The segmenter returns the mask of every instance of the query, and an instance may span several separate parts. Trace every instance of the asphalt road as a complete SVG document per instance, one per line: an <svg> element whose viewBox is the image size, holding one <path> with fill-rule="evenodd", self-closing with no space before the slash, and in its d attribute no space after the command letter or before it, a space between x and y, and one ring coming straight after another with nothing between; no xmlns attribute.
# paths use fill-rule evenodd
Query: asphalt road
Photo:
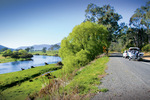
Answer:
<svg viewBox="0 0 150 100"><path fill-rule="evenodd" d="M108 73L108 75L104 77L101 81L102 81L102 84L99 85L99 88L105 88L109 89L109 91L105 93L103 93L101 92L96 94L94 98L91 99L94 100L150 100L150 61L129 61L128 59L122 58L122 54L115 53L110 55L110 60L107 64L108 66L108 70L107 68L106 73Z"/></svg>

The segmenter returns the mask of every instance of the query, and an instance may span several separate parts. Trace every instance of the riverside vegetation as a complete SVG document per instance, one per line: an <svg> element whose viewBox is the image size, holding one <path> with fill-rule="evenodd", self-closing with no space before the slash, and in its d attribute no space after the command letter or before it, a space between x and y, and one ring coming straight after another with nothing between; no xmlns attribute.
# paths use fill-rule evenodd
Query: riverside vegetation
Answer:
<svg viewBox="0 0 150 100"><path fill-rule="evenodd" d="M0 63L3 63L15 61L28 60L30 60L33 56L33 55L29 53L25 50L13 51L12 51L9 49L6 50L0 54Z"/></svg>
<svg viewBox="0 0 150 100"><path fill-rule="evenodd" d="M106 51L102 48L109 46L109 42L108 42L106 37L107 37L108 32L105 26L89 22L84 22L86 23L82 23L74 28L72 33L66 38L61 42L61 47L59 51L59 54L62 59L63 66L61 70L56 71L52 72L50 76L54 76L53 79L49 78L49 75L40 76L42 73L47 72L52 66L57 67L53 65L48 65L31 69L25 70L20 72L16 72L5 74L0 75L1 81L1 95L3 98L12 99L17 99L22 98L22 99L26 97L31 99L48 98L52 99L59 98L69 99L74 98L71 96L78 96L80 99L90 97L88 96L84 96L90 93L95 93L99 91L100 91L96 85L100 84L100 80L105 73L106 64L108 61L108 57L104 57L97 59L95 59L96 56ZM80 34L76 34L77 32L82 33ZM72 90L74 94L69 94L71 93ZM38 75L40 77L34 77ZM39 89L43 87L41 90ZM75 86L73 85L76 84Z"/></svg>
<svg viewBox="0 0 150 100"><path fill-rule="evenodd" d="M94 4L89 4L85 12L86 12L85 16L86 18L83 23L74 27L72 31L69 36L63 39L61 43L61 47L59 51L59 55L62 59L63 64L62 69L52 72L50 76L53 76L53 78L49 78L49 76L41 76L29 82L28 81L20 82L21 84L2 90L0 94L3 99L7 97L10 99L20 98L33 99L49 99L53 100L58 99L66 100L69 99L76 99L80 100L90 98L92 95L92 93L103 92L109 91L106 89L98 89L98 84L100 84L100 79L106 75L105 71L106 67L106 63L109 61L108 57L104 57L96 59L98 55L108 52L108 47L110 51L120 51L128 48L131 46L136 46L146 51L149 51L150 36L149 27L149 18L150 20L149 12L150 2L147 2L145 6L138 8L130 19L130 24L129 26L124 23L118 24L118 21L123 17L114 11L116 10L109 5L104 5L102 8ZM9 80L6 80L6 83L9 83ZM27 86L28 88L23 88ZM5 77L5 73L3 77ZM35 84L39 84L38 86ZM31 87L33 88L29 89Z"/></svg>

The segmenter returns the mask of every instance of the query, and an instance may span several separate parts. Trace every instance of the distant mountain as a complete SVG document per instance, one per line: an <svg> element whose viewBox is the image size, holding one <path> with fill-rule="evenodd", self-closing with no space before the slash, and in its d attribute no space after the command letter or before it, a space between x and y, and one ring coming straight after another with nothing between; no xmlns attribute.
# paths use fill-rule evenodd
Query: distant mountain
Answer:
<svg viewBox="0 0 150 100"><path fill-rule="evenodd" d="M0 50L4 48L8 48L9 49L14 50L14 49L6 47L7 46L0 45Z"/></svg>
<svg viewBox="0 0 150 100"><path fill-rule="evenodd" d="M52 50L50 49L57 50L60 48L60 43L58 43L53 45L43 44L39 45L27 46L23 46L16 49L25 49L29 47L29 48L33 47L35 51L36 50L42 50L45 46L47 49L48 50Z"/></svg>
<svg viewBox="0 0 150 100"><path fill-rule="evenodd" d="M7 47L4 46L0 45L0 50Z"/></svg>

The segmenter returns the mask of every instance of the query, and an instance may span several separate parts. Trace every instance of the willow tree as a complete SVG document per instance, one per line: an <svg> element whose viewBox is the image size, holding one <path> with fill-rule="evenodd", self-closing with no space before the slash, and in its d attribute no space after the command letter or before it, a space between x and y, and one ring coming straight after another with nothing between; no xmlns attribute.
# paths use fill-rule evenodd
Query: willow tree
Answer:
<svg viewBox="0 0 150 100"><path fill-rule="evenodd" d="M64 38L61 43L61 47L59 51L59 54L62 59L64 66L64 67L67 71L71 72L76 68L78 68L86 64L93 59L99 54L103 53L103 46L107 47L111 44L107 41L107 38L109 34L106 27L105 26L94 23L88 21L81 23L81 24L74 27L72 32L70 33L68 37Z"/></svg>

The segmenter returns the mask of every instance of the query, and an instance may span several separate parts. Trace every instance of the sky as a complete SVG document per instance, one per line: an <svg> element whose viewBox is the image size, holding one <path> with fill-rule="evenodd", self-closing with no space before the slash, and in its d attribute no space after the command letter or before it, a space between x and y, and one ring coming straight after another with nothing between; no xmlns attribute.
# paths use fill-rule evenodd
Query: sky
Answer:
<svg viewBox="0 0 150 100"><path fill-rule="evenodd" d="M17 48L21 46L31 46L37 44L53 44L60 43L63 38L68 36L72 31L73 27L80 24L84 21L85 17L85 11L88 5L88 4L93 3L101 7L105 5L109 4L114 7L115 11L123 17L119 22L124 22L128 25L130 17L133 15L135 10L140 7L145 5L149 0L0 0L0 45L2 45L11 48Z"/></svg>

